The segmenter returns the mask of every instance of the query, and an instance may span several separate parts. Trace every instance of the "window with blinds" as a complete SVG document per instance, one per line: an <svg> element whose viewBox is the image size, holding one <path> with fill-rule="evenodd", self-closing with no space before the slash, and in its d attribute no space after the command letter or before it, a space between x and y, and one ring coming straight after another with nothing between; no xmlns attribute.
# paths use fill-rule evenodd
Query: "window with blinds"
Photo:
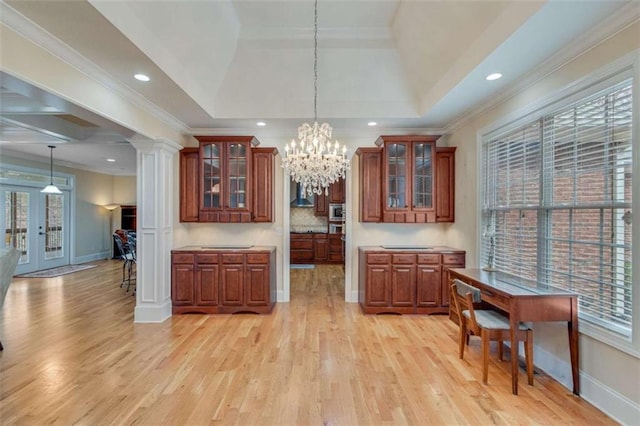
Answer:
<svg viewBox="0 0 640 426"><path fill-rule="evenodd" d="M596 93L592 93L516 128L483 138L482 232L481 261L500 270L537 281L542 284L567 289L579 294L580 316L627 337L631 335L632 314L631 203L632 187L632 80L627 79Z"/></svg>

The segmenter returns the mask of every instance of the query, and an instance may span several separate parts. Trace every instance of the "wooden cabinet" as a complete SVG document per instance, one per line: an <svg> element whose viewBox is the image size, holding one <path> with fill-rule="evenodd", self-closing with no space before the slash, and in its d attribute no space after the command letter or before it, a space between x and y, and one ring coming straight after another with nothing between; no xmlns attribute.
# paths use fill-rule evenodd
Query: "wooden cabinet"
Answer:
<svg viewBox="0 0 640 426"><path fill-rule="evenodd" d="M339 203L340 204L345 203L345 179L341 179L328 187L328 195L323 193L319 195L317 193L314 197L314 216L329 216L329 204Z"/></svg>
<svg viewBox="0 0 640 426"><path fill-rule="evenodd" d="M306 264L313 263L314 259L313 233L292 233L290 236L290 264Z"/></svg>
<svg viewBox="0 0 640 426"><path fill-rule="evenodd" d="M329 249L329 245L327 237L327 234L314 234L313 243L314 258L314 262L322 262L328 260Z"/></svg>
<svg viewBox="0 0 640 426"><path fill-rule="evenodd" d="M199 222L251 222L250 206L252 185L249 184L251 177L250 173L252 161L251 150L252 137L228 137L209 136L205 137L196 137L200 142L200 179L201 187L199 205Z"/></svg>
<svg viewBox="0 0 640 426"><path fill-rule="evenodd" d="M200 143L200 148L184 148L180 155L180 220L184 222L229 222L233 223L260 222L273 222L273 203L274 157L277 153L276 148L255 148L251 146L257 142L253 136L196 136Z"/></svg>
<svg viewBox="0 0 640 426"><path fill-rule="evenodd" d="M329 248L329 256L328 261L331 263L344 263L345 259L344 254L345 248L345 244L342 234L328 234Z"/></svg>
<svg viewBox="0 0 640 426"><path fill-rule="evenodd" d="M275 148L252 148L252 161L253 165L252 174L252 202L251 206L252 212L252 222L273 222L274 206L273 199L274 177L274 164L277 151Z"/></svg>
<svg viewBox="0 0 640 426"><path fill-rule="evenodd" d="M290 236L290 264L308 264L334 262L338 262L343 261L343 257L339 258L335 255L336 251L335 246L335 237L332 237L333 234L319 233L292 233ZM342 254L342 245L339 249L340 256ZM338 237L342 236L339 234L334 234Z"/></svg>
<svg viewBox="0 0 640 426"><path fill-rule="evenodd" d="M201 313L210 314L243 312L270 313L275 303L276 293L275 258L275 249L248 250L228 252L217 250L173 250L172 255L172 310L174 314L187 313Z"/></svg>
<svg viewBox="0 0 640 426"><path fill-rule="evenodd" d="M180 189L180 204L179 213L181 222L197 222L199 219L199 170L199 148L183 148L180 152L180 177L179 181Z"/></svg>
<svg viewBox="0 0 640 426"><path fill-rule="evenodd" d="M391 305L398 313L413 313L416 296L415 286L416 276L416 262L415 255L411 254L392 254L391 283Z"/></svg>
<svg viewBox="0 0 640 426"><path fill-rule="evenodd" d="M360 169L360 191L359 216L360 222L382 222L382 148L359 148L356 152L359 157Z"/></svg>
<svg viewBox="0 0 640 426"><path fill-rule="evenodd" d="M328 217L329 213L329 209L328 196L324 194L314 194L314 215L322 217Z"/></svg>
<svg viewBox="0 0 640 426"><path fill-rule="evenodd" d="M329 199L329 203L345 203L345 179L341 179L331 185L330 184L328 197Z"/></svg>
<svg viewBox="0 0 640 426"><path fill-rule="evenodd" d="M438 147L436 150L436 222L454 222L455 196L454 188L455 182L455 147Z"/></svg>
<svg viewBox="0 0 640 426"><path fill-rule="evenodd" d="M436 136L384 136L380 138L383 146L383 221L395 223L420 223L435 222L435 176L434 172Z"/></svg>
<svg viewBox="0 0 640 426"><path fill-rule="evenodd" d="M448 284L444 282L443 273L446 267L454 267L452 263L444 262L456 262L456 267L464 267L465 253L444 248L440 251L436 250L423 251L411 250L389 250L372 247L360 247L359 252L359 301L364 313L370 314L387 313L410 314L419 314L448 313Z"/></svg>
<svg viewBox="0 0 640 426"><path fill-rule="evenodd" d="M458 254L447 254L443 255L442 276L441 292L442 306L450 306L450 289L449 268L465 268L465 255L457 253Z"/></svg>
<svg viewBox="0 0 640 426"><path fill-rule="evenodd" d="M360 148L357 152L360 158L360 222L416 223L454 222L454 191L455 147L436 147L437 136L381 136L377 142L380 148Z"/></svg>

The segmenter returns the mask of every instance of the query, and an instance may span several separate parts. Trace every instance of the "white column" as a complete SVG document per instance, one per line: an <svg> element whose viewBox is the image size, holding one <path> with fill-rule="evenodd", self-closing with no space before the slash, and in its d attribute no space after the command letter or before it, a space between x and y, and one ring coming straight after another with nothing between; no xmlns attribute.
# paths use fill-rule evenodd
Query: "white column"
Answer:
<svg viewBox="0 0 640 426"><path fill-rule="evenodd" d="M175 156L182 147L178 144L167 140L138 140L130 140L137 151L137 214L136 305L134 315L134 322L146 323L153 322L162 322L171 316L171 292L170 251L173 245L174 165Z"/></svg>

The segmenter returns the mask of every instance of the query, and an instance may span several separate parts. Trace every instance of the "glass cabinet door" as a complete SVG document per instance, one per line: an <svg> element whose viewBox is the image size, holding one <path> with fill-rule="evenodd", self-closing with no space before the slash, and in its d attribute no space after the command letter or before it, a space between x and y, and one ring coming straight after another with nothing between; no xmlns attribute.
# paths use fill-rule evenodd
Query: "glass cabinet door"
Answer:
<svg viewBox="0 0 640 426"><path fill-rule="evenodd" d="M227 207L240 209L247 208L247 165L248 145L245 143L230 143L228 146L228 185L229 203Z"/></svg>
<svg viewBox="0 0 640 426"><path fill-rule="evenodd" d="M386 145L387 173L387 195L386 204L387 208L405 208L407 204L406 194L407 190L406 186L407 182L407 144L403 143L390 143Z"/></svg>
<svg viewBox="0 0 640 426"><path fill-rule="evenodd" d="M202 160L203 172L203 206L206 208L222 208L221 181L222 172L221 167L221 144L217 143L203 144L203 156Z"/></svg>
<svg viewBox="0 0 640 426"><path fill-rule="evenodd" d="M412 184L413 204L413 208L433 208L434 179L433 156L433 143L421 143L413 142L413 180Z"/></svg>

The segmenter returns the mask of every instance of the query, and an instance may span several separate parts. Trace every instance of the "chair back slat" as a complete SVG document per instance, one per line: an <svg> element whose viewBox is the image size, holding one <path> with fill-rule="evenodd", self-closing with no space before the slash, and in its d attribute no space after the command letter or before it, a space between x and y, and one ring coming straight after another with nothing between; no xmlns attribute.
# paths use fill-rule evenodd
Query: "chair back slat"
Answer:
<svg viewBox="0 0 640 426"><path fill-rule="evenodd" d="M452 293L454 296L455 307L458 315L459 321L466 321L469 329L475 334L480 334L480 329L476 319L473 303L479 303L481 300L481 294L480 290L458 279L454 279L452 285ZM463 313L465 311L469 311L469 316L468 320Z"/></svg>

